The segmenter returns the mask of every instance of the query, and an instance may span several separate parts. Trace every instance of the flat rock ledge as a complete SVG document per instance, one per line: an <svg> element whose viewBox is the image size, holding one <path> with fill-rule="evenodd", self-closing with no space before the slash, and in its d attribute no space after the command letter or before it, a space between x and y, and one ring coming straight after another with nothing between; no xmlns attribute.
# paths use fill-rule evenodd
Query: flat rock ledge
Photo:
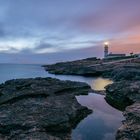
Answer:
<svg viewBox="0 0 140 140"><path fill-rule="evenodd" d="M140 140L140 59L136 58L131 60L120 61L113 63L109 60L110 61L102 60L103 61L93 58L89 58L87 59L79 60L75 61L58 63L51 65L45 65L44 67L47 72L54 74L68 74L72 75L93 76L100 76L112 79L114 82L113 84L106 87L106 99L107 102L114 107L123 111L124 111L124 115L126 119L123 123L122 127L118 130L116 137L117 140ZM96 91L96 93L103 94L105 94L105 92L103 91Z"/></svg>
<svg viewBox="0 0 140 140"><path fill-rule="evenodd" d="M101 64L100 62L101 60L94 59L90 58L86 59L80 60L68 62L63 62L50 65L44 65L45 70L49 72L49 73L56 74L73 75L91 76L100 76L108 78L110 78L116 81L125 80L140 80L140 59L136 59L130 62L131 61L118 62L114 63L108 62L109 63L103 61L103 59Z"/></svg>
<svg viewBox="0 0 140 140"><path fill-rule="evenodd" d="M107 92L106 97L107 102L117 108L120 109L124 110L123 114L125 118L124 122L123 120L123 125L119 128L117 133L116 135L116 139L119 140L140 140L140 81L119 81L121 82L116 82L111 85L107 86L106 89Z"/></svg>
<svg viewBox="0 0 140 140"><path fill-rule="evenodd" d="M80 120L81 120L91 113L92 111L87 108L80 105L76 100L75 96L80 95L86 95L90 89L88 85L84 83L67 81L61 81L57 79L49 78L38 78L32 79L23 79L11 80L4 83L0 85L0 139L3 140L23 140L29 139L42 140L71 140L71 133L72 129L76 127Z"/></svg>

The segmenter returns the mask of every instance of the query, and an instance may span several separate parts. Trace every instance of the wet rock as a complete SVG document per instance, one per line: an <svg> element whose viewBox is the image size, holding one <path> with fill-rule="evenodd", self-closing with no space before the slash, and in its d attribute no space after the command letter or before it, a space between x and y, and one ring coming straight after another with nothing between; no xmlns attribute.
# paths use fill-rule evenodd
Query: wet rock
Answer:
<svg viewBox="0 0 140 140"><path fill-rule="evenodd" d="M123 113L126 119L126 120L123 121L123 125L119 129L117 133L116 138L118 140L125 140L123 139L132 140L139 140L140 138L140 101L139 103L135 103L132 105L127 107L124 113Z"/></svg>
<svg viewBox="0 0 140 140"><path fill-rule="evenodd" d="M113 77L111 78L115 80L115 81L130 80L140 80L140 69L139 71L140 67L139 68L139 69L130 68L124 67L123 68L119 68L115 69L111 72L111 76L109 77Z"/></svg>
<svg viewBox="0 0 140 140"><path fill-rule="evenodd" d="M117 134L117 139L123 140L126 139L131 140L135 139L136 140L140 139L139 128L140 124L139 119L139 115L140 107L139 109L140 95L140 61L139 57L134 59L130 59L123 61L122 60L115 62L111 63L113 62L109 60L89 60L87 59L69 62L57 63L52 65L48 65L44 66L47 71L51 73L60 74L71 74L87 76L100 76L110 78L114 80L113 84L106 87L106 92L107 92L105 100L111 105L116 108L124 111L124 114L126 118L123 125L119 130ZM133 114L131 118L130 114ZM137 108L136 110L134 109Z"/></svg>
<svg viewBox="0 0 140 140"><path fill-rule="evenodd" d="M123 109L124 111L124 113L123 113L126 119L126 120L123 121L123 125L119 129L117 133L116 138L118 140L125 140L123 139L132 140L136 140L140 139L140 81L123 81L119 82L116 82L111 85L107 86L106 89L107 92L106 97L107 102L115 107L119 109Z"/></svg>
<svg viewBox="0 0 140 140"><path fill-rule="evenodd" d="M129 90L130 83L125 81L124 81L122 82L116 82L112 84L107 86L106 89L106 96L105 98L108 103L114 107L120 110L125 110L126 106L130 105L134 102L129 98L130 94L129 95L130 89Z"/></svg>
<svg viewBox="0 0 140 140"><path fill-rule="evenodd" d="M131 103L136 102L140 100L140 81L122 81L120 82L115 82L112 84L107 86L106 89L107 95L106 93L106 98L110 98L115 101L116 100L117 100L124 103L127 102L129 101L127 100L131 100L133 102Z"/></svg>
<svg viewBox="0 0 140 140"><path fill-rule="evenodd" d="M0 94L1 92L0 101L0 138L7 139L42 139L40 140L47 139L70 139L71 129L75 127L79 121L92 112L89 109L80 105L77 101L75 97L77 95L88 94L90 87L86 84L77 82L65 81L61 81L57 79L47 78L36 78L34 79L25 79L11 80L6 82L0 86ZM62 134L63 131L63 136Z"/></svg>
<svg viewBox="0 0 140 140"><path fill-rule="evenodd" d="M67 62L58 63L51 65L44 65L44 68L48 71L50 72L48 73L57 74L63 74L76 75L93 76L98 76L103 75L101 74L105 71L109 71L108 70L110 71L110 68L105 66L104 65L104 69L101 69L102 65L100 64L101 60L97 59L88 58L88 59L79 60L75 61Z"/></svg>
<svg viewBox="0 0 140 140"><path fill-rule="evenodd" d="M60 74L75 75L92 76L101 76L109 78L111 78L116 81L127 80L140 80L140 70L139 72L140 67L140 63L139 59L131 62L128 61L112 63L111 62L107 62L104 60L98 60L82 59L84 60L80 60L68 62L58 63L51 65L45 65L44 67L49 73L56 74Z"/></svg>

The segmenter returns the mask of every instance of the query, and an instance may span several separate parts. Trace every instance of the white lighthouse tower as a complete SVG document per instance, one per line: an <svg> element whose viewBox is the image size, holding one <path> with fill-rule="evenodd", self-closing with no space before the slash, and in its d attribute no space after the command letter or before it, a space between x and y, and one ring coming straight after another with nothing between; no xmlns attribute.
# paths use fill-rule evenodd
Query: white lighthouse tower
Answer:
<svg viewBox="0 0 140 140"><path fill-rule="evenodd" d="M109 43L107 42L105 42L104 45L104 57L106 58L108 56L109 50L108 51L109 47Z"/></svg>

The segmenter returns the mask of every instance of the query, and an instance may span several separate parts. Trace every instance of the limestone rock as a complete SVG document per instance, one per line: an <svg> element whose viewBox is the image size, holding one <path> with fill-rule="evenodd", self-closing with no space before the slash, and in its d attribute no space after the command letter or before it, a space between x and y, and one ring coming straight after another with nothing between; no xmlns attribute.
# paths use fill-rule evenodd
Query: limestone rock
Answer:
<svg viewBox="0 0 140 140"><path fill-rule="evenodd" d="M47 78L37 78L33 79L25 79L11 80L6 82L0 86L0 94L1 92L0 101L0 138L3 139L37 139L41 140L48 139L54 139L58 140L63 139L70 139L71 129L77 125L79 121L92 112L89 109L80 105L77 101L75 97L77 95L88 94L90 87L86 84L77 82L65 81L61 81L57 79Z"/></svg>

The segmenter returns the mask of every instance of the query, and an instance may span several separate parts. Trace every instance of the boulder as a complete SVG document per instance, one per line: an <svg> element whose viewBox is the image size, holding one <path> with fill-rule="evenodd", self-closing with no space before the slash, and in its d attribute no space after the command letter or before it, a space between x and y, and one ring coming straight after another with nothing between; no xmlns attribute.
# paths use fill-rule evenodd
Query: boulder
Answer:
<svg viewBox="0 0 140 140"><path fill-rule="evenodd" d="M117 133L116 135L116 139L119 140L125 140L123 139L132 140L139 140L140 138L140 81L123 81L119 82L116 82L106 87L106 91L107 93L105 98L109 104L110 104L118 109L124 110L124 117L127 119L123 121L123 125L119 128Z"/></svg>
<svg viewBox="0 0 140 140"><path fill-rule="evenodd" d="M123 124L118 130L116 137L117 140L125 140L123 139L132 140L139 140L140 138L140 102L136 102L138 103L134 103L133 105L127 107L124 113L123 113L126 119L126 120L123 121Z"/></svg>
<svg viewBox="0 0 140 140"><path fill-rule="evenodd" d="M77 101L75 96L79 95L88 94L90 88L87 84L78 82L65 81L61 81L57 79L47 78L37 78L33 79L32 78L28 79L23 79L11 80L6 82L0 86L0 94L1 92L0 101L0 138L11 139L41 139L39 140L48 139L65 139L69 137L71 133L72 128L76 127L80 120L82 119L92 112L86 107L81 106Z"/></svg>

